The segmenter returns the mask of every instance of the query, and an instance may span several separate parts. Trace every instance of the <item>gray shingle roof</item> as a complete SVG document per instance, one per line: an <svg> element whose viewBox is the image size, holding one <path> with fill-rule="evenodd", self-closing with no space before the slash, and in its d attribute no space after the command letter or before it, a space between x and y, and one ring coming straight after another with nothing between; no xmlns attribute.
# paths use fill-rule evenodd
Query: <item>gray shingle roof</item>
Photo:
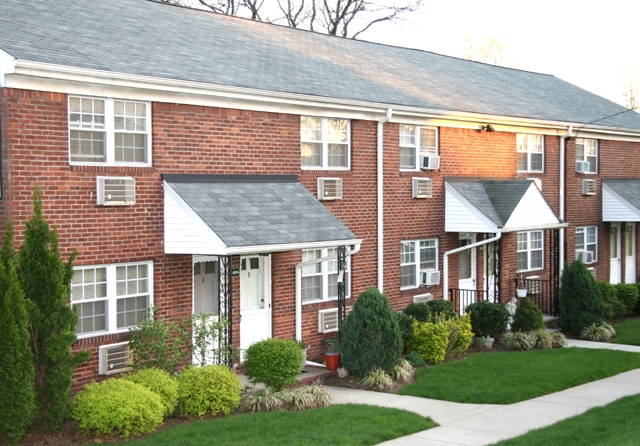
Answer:
<svg viewBox="0 0 640 446"><path fill-rule="evenodd" d="M353 240L357 237L304 187L295 176L287 175L163 175L163 178L197 214L223 241L229 247L255 246Z"/></svg>
<svg viewBox="0 0 640 446"><path fill-rule="evenodd" d="M640 179L603 179L602 181L638 209L640 209Z"/></svg>
<svg viewBox="0 0 640 446"><path fill-rule="evenodd" d="M578 123L587 123L640 130L640 113L629 112L603 119L626 110L620 106L552 76L486 65L432 53L334 37L143 0L42 0L38 1L2 0L0 4L0 48L18 59L131 74L322 97L442 110L484 113L505 116Z"/></svg>

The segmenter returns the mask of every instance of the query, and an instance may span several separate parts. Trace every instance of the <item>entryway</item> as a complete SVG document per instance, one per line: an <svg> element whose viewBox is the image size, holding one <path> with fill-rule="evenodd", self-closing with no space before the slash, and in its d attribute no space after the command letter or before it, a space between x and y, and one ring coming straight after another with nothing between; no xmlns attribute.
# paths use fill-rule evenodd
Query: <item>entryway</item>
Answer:
<svg viewBox="0 0 640 446"><path fill-rule="evenodd" d="M219 316L218 275L218 263L217 258L202 256L193 256L193 316L206 315L207 318L215 321ZM194 351L193 363L197 364L206 365L214 363L214 350L219 346L212 336L205 340L206 345L203 359L200 354L200 350L196 348ZM196 320L196 331L202 321L203 320ZM194 344L197 343L194 330Z"/></svg>
<svg viewBox="0 0 640 446"><path fill-rule="evenodd" d="M611 223L610 230L610 284L617 284L621 282L621 254L620 223Z"/></svg>
<svg viewBox="0 0 640 446"><path fill-rule="evenodd" d="M625 283L632 284L636 283L636 222L627 222L625 225Z"/></svg>
<svg viewBox="0 0 640 446"><path fill-rule="evenodd" d="M266 255L241 256L240 263L240 347L243 353L251 345L258 341L271 338L271 264L271 255Z"/></svg>

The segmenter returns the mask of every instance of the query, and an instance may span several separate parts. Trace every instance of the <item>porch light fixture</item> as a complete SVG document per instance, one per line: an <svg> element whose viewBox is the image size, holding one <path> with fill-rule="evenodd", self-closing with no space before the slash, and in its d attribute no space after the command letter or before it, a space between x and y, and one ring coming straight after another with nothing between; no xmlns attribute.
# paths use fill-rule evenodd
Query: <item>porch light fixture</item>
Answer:
<svg viewBox="0 0 640 446"><path fill-rule="evenodd" d="M480 132L484 131L488 133L493 132L494 132L494 127L489 124L485 124L487 125L480 125L479 128L476 129L476 132L480 133Z"/></svg>

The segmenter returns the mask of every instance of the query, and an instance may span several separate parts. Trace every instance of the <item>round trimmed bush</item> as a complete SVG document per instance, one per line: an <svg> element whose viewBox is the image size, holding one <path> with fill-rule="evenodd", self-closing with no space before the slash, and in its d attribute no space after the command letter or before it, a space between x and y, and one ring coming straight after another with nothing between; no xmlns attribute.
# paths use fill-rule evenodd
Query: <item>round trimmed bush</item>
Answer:
<svg viewBox="0 0 640 446"><path fill-rule="evenodd" d="M605 321L611 321L622 317L627 314L627 308L623 302L618 299L616 287L608 282L604 281L596 281L597 285L603 298L604 310L603 316ZM631 286L637 294L637 290L634 285Z"/></svg>
<svg viewBox="0 0 640 446"><path fill-rule="evenodd" d="M403 357L414 367L418 367L422 366L426 363L425 362L421 354L415 351L412 351Z"/></svg>
<svg viewBox="0 0 640 446"><path fill-rule="evenodd" d="M242 385L238 376L229 367L221 365L211 365L202 367L190 367L186 369L179 375L178 380L179 409L181 414L202 417L206 414L216 415L220 413L227 415L237 408L240 402Z"/></svg>
<svg viewBox="0 0 640 446"><path fill-rule="evenodd" d="M448 320L456 317L455 307L451 302L441 299L435 299L427 302L411 303L403 310L403 313L414 318L416 320L420 322L435 322L435 318L442 317L446 320Z"/></svg>
<svg viewBox="0 0 640 446"><path fill-rule="evenodd" d="M93 430L97 434L109 435L114 434L127 438L155 431L163 422L164 407L160 396L143 386L127 380L117 379L109 379L101 383L93 382L85 386L83 391L79 392L75 397L72 404L72 416L81 432L88 433Z"/></svg>
<svg viewBox="0 0 640 446"><path fill-rule="evenodd" d="M626 315L632 314L636 305L638 301L638 292L635 286L630 284L623 283L619 283L615 285L616 292L616 296L620 302L624 304L626 308Z"/></svg>
<svg viewBox="0 0 640 446"><path fill-rule="evenodd" d="M469 305L465 311L471 313L471 324L473 333L477 337L491 337L496 338L506 332L510 314L505 307L499 303L493 303L486 301L479 301Z"/></svg>
<svg viewBox="0 0 640 446"><path fill-rule="evenodd" d="M277 391L279 391L287 385L292 385L296 383L296 377L301 371L303 356L303 352L297 341L273 338L258 342L250 346L247 350L244 364L247 370L247 376L253 383L263 383Z"/></svg>
<svg viewBox="0 0 640 446"><path fill-rule="evenodd" d="M512 331L517 332L526 332L533 331L546 328L545 327L543 315L541 311L531 300L524 296L520 301L515 313L512 325L511 326Z"/></svg>
<svg viewBox="0 0 640 446"><path fill-rule="evenodd" d="M592 324L601 325L604 320L604 301L595 280L584 264L579 259L566 266L562 276L561 291L559 301L558 325L565 331L576 333L580 333L588 326Z"/></svg>
<svg viewBox="0 0 640 446"><path fill-rule="evenodd" d="M142 385L160 396L165 409L164 413L165 417L170 416L174 413L178 400L178 383L168 372L160 369L152 368L146 368L132 374L125 375L120 378L126 380Z"/></svg>
<svg viewBox="0 0 640 446"><path fill-rule="evenodd" d="M342 326L341 350L343 367L356 376L363 378L376 367L383 369L386 373L391 373L395 365L400 361L403 345L397 314L391 307L385 295L381 294L376 288L372 288L360 294L353 307Z"/></svg>

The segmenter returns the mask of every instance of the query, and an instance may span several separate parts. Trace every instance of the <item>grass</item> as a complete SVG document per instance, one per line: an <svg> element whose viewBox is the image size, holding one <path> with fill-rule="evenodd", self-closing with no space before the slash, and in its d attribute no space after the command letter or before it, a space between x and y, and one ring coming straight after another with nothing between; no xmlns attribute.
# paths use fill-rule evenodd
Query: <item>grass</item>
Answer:
<svg viewBox="0 0 640 446"><path fill-rule="evenodd" d="M165 445L198 446L214 445L218 446L243 444L312 446L317 445L372 445L437 426L432 420L404 410L350 404L339 405L299 412L282 411L245 414L195 422L174 427L144 439L131 441L125 444L139 446L146 445L161 446Z"/></svg>
<svg viewBox="0 0 640 446"><path fill-rule="evenodd" d="M609 446L632 445L639 445L640 421L640 395L626 397L602 407L593 408L581 415L567 419L548 427L535 430L519 437L497 443L500 446L555 446L588 445Z"/></svg>
<svg viewBox="0 0 640 446"><path fill-rule="evenodd" d="M613 325L616 331L616 337L611 340L610 343L633 345L640 346L640 318L633 318L635 319L630 319L618 324Z"/></svg>
<svg viewBox="0 0 640 446"><path fill-rule="evenodd" d="M464 403L489 404L509 404L526 400L611 376L640 367L640 354L629 352L572 348L561 349L487 353L470 355L464 360L419 369L416 374L416 382L401 389L397 394L408 395Z"/></svg>

